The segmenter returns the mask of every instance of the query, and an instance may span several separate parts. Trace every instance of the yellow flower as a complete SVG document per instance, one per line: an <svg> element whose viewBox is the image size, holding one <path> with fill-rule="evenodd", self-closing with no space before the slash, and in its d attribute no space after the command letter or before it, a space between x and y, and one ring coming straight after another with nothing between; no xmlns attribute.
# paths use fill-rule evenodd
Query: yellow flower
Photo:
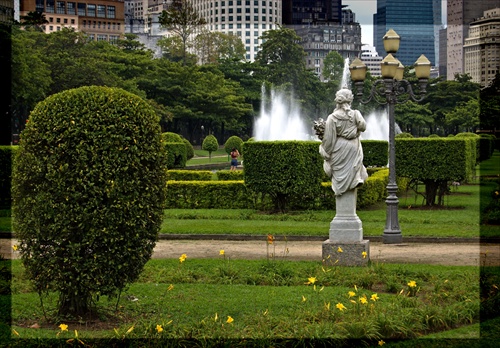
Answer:
<svg viewBox="0 0 500 348"><path fill-rule="evenodd" d="M226 322L229 323L231 323L235 320L230 316L229 315Z"/></svg>
<svg viewBox="0 0 500 348"><path fill-rule="evenodd" d="M341 311L345 310L347 308L341 303L337 303L336 306L336 308L340 310Z"/></svg>
<svg viewBox="0 0 500 348"><path fill-rule="evenodd" d="M313 284L318 280L314 277L309 277L308 280L309 281L305 284Z"/></svg>
<svg viewBox="0 0 500 348"><path fill-rule="evenodd" d="M218 319L218 314L216 313L215 312L214 321L217 321Z"/></svg>
<svg viewBox="0 0 500 348"><path fill-rule="evenodd" d="M355 295L357 294L355 292L351 291L348 292L349 298L356 296Z"/></svg>
<svg viewBox="0 0 500 348"><path fill-rule="evenodd" d="M224 255L225 253L225 251L224 250L220 250L219 255Z"/></svg>
<svg viewBox="0 0 500 348"><path fill-rule="evenodd" d="M325 302L325 307L329 312L330 308L330 302L326 303Z"/></svg>
<svg viewBox="0 0 500 348"><path fill-rule="evenodd" d="M342 253L343 251L341 247L339 245L337 252Z"/></svg>
<svg viewBox="0 0 500 348"><path fill-rule="evenodd" d="M62 331L67 331L68 327L68 325L64 324L60 324L59 327L61 330Z"/></svg>
<svg viewBox="0 0 500 348"><path fill-rule="evenodd" d="M182 254L179 258L180 263L184 262L186 260L187 256L186 254Z"/></svg>
<svg viewBox="0 0 500 348"><path fill-rule="evenodd" d="M17 245L13 245L12 248L15 252L16 251L18 250L18 246Z"/></svg>
<svg viewBox="0 0 500 348"><path fill-rule="evenodd" d="M307 301L306 297L302 295L302 302L306 302Z"/></svg>
<svg viewBox="0 0 500 348"><path fill-rule="evenodd" d="M375 301L379 299L378 295L375 293L376 294L372 294L370 299L373 301Z"/></svg>
<svg viewBox="0 0 500 348"><path fill-rule="evenodd" d="M156 325L156 331L159 333L161 333L163 330L162 326L160 325Z"/></svg>
<svg viewBox="0 0 500 348"><path fill-rule="evenodd" d="M366 297L364 295L363 297L359 297L359 301L363 304L366 304L368 302Z"/></svg>
<svg viewBox="0 0 500 348"><path fill-rule="evenodd" d="M363 259L365 259L367 256L367 252L365 251L363 251L362 254Z"/></svg>
<svg viewBox="0 0 500 348"><path fill-rule="evenodd" d="M408 282L408 283L407 285L412 288L416 287L417 286L415 281L411 280L413 281Z"/></svg>
<svg viewBox="0 0 500 348"><path fill-rule="evenodd" d="M20 336L19 334L16 330L12 329L12 331L15 335Z"/></svg>
<svg viewBox="0 0 500 348"><path fill-rule="evenodd" d="M133 332L134 326L133 326L131 327L127 330L126 334L130 333L132 330Z"/></svg>
<svg viewBox="0 0 500 348"><path fill-rule="evenodd" d="M273 244L274 240L274 236L270 234L268 234L267 239L267 243L269 244Z"/></svg>
<svg viewBox="0 0 500 348"><path fill-rule="evenodd" d="M171 283L170 285L167 289L167 291L170 291L174 289L174 287Z"/></svg>
<svg viewBox="0 0 500 348"><path fill-rule="evenodd" d="M379 342L378 340L378 345L381 346L385 344L386 343L382 340L380 340Z"/></svg>

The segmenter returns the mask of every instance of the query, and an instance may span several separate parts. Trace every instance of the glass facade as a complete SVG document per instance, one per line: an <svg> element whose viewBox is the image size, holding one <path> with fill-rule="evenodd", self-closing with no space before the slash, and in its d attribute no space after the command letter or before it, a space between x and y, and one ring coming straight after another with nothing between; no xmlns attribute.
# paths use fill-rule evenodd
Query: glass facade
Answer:
<svg viewBox="0 0 500 348"><path fill-rule="evenodd" d="M403 65L410 66L423 54L430 60L432 65L435 65L436 61L434 28L435 24L434 5L435 0L377 0L377 13L374 14L374 44L380 57L386 55L383 44L383 37L389 29L394 29L401 38L400 47L395 57L400 60Z"/></svg>

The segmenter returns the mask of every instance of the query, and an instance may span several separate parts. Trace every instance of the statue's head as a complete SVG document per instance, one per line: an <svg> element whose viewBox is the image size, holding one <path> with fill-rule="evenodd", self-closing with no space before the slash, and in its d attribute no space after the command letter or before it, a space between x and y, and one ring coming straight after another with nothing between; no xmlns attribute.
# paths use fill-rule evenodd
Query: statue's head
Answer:
<svg viewBox="0 0 500 348"><path fill-rule="evenodd" d="M343 88L336 92L335 102L339 104L350 103L348 104L352 103L353 99L353 95L350 89L344 88Z"/></svg>

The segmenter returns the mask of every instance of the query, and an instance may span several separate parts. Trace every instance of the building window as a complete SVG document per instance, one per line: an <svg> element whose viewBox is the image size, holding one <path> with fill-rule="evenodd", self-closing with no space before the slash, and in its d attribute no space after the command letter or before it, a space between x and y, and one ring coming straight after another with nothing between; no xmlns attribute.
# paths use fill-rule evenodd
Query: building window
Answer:
<svg viewBox="0 0 500 348"><path fill-rule="evenodd" d="M116 10L115 6L107 6L107 18L116 18Z"/></svg>
<svg viewBox="0 0 500 348"><path fill-rule="evenodd" d="M65 14L65 2L59 1L58 0L57 5L56 13L61 14Z"/></svg>
<svg viewBox="0 0 500 348"><path fill-rule="evenodd" d="M101 18L105 18L106 16L106 7L103 5L97 5L97 17Z"/></svg>
<svg viewBox="0 0 500 348"><path fill-rule="evenodd" d="M84 3L78 3L78 15L81 16L86 16L86 4Z"/></svg>
<svg viewBox="0 0 500 348"><path fill-rule="evenodd" d="M45 0L36 0L36 11L39 12L45 12L44 1Z"/></svg>
<svg viewBox="0 0 500 348"><path fill-rule="evenodd" d="M46 3L46 12L48 13L52 13L56 12L54 10L54 0L47 0Z"/></svg>
<svg viewBox="0 0 500 348"><path fill-rule="evenodd" d="M87 16L91 17L95 17L96 15L96 5L94 4L87 4Z"/></svg>
<svg viewBox="0 0 500 348"><path fill-rule="evenodd" d="M76 7L74 2L67 2L66 5L67 10L67 14L74 15L76 15Z"/></svg>

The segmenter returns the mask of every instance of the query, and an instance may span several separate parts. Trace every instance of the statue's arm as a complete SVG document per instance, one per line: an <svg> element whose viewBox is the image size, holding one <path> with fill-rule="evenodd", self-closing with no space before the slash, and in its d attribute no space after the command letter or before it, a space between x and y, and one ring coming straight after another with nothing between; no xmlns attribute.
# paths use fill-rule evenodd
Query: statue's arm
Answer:
<svg viewBox="0 0 500 348"><path fill-rule="evenodd" d="M325 130L321 145L320 146L320 154L325 160L329 160L331 158L336 140L337 135L336 132L336 126L333 117L329 116L326 122L325 126Z"/></svg>
<svg viewBox="0 0 500 348"><path fill-rule="evenodd" d="M361 114L359 110L356 110L355 115L356 125L358 129L358 130L362 132L366 130L366 122Z"/></svg>

